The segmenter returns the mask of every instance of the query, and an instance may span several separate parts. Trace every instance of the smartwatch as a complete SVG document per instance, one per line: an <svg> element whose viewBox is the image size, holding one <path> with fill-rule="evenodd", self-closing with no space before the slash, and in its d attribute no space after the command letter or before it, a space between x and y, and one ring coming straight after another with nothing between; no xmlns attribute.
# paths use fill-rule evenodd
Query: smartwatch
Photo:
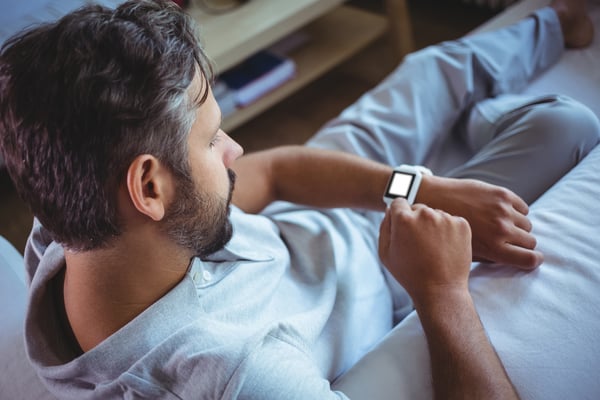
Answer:
<svg viewBox="0 0 600 400"><path fill-rule="evenodd" d="M423 175L432 175L432 172L428 169L422 166L407 165L403 164L395 168L394 169L391 175L383 197L384 201L388 207L395 198L400 197L407 199L408 203L412 205L416 197Z"/></svg>

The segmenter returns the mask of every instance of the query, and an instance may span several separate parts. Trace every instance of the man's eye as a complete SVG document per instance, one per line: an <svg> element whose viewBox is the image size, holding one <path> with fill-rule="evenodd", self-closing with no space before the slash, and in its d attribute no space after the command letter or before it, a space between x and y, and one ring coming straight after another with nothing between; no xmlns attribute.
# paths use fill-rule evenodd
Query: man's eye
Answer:
<svg viewBox="0 0 600 400"><path fill-rule="evenodd" d="M209 145L211 148L215 146L218 142L220 139L220 135L216 135L210 142Z"/></svg>

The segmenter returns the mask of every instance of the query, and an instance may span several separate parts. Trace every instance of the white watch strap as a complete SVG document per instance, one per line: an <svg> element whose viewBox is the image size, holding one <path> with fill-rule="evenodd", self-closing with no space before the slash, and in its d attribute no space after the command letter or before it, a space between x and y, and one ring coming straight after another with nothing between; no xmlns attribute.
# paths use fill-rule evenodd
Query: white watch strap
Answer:
<svg viewBox="0 0 600 400"><path fill-rule="evenodd" d="M404 164L395 168L390 178L383 198L385 203L389 206L395 197L403 197L407 199L408 203L412 205L414 202L422 180L422 175L432 175L432 171L425 167L417 165L408 165Z"/></svg>

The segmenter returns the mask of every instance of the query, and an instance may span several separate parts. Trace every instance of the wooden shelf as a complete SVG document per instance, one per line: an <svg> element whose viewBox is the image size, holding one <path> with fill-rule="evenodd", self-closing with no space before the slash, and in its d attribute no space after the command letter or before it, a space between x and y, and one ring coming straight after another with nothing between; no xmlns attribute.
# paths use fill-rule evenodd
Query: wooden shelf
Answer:
<svg viewBox="0 0 600 400"><path fill-rule="evenodd" d="M308 43L289 54L296 64L296 76L285 84L261 98L247 107L238 110L223 120L222 128L227 131L235 128L273 105L322 75L351 56L382 35L387 29L388 19L384 17L349 6L341 6L300 29L310 38Z"/></svg>
<svg viewBox="0 0 600 400"><path fill-rule="evenodd" d="M386 0L387 16L378 15L345 5L343 0L251 0L234 10L225 14L211 15L204 13L192 0L187 12L199 22L201 38L203 38L206 53L215 65L215 72L218 74L229 69L260 50L266 48L295 31L301 30L310 38L309 42L290 54L296 64L296 77L282 86L247 107L238 110L224 119L223 129L232 130L317 78L337 65L344 61L390 29L392 37L397 44L396 51L391 52L390 57L399 58L411 48L412 40L409 15L406 0Z"/></svg>
<svg viewBox="0 0 600 400"><path fill-rule="evenodd" d="M301 27L341 5L345 1L341 0L251 0L234 10L223 14L213 15L207 14L197 7L192 0L186 12L199 22L201 38L203 38L206 53L215 62L217 72L225 71L251 55L275 42Z"/></svg>

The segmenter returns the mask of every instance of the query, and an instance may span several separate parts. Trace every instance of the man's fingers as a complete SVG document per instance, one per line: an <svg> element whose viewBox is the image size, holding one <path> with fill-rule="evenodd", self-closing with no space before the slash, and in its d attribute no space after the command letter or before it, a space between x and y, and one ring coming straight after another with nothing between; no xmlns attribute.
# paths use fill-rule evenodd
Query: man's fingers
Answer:
<svg viewBox="0 0 600 400"><path fill-rule="evenodd" d="M541 252L535 250L537 245L537 241L531 233L518 227L514 227L509 235L504 239L504 243L500 244L492 256L494 262L510 264L526 270L533 269L539 266L543 261L543 256Z"/></svg>
<svg viewBox="0 0 600 400"><path fill-rule="evenodd" d="M518 228L514 230L514 231L510 239L507 240L508 243L517 246L532 250L536 248L537 242L534 236L530 233L524 230Z"/></svg>
<svg viewBox="0 0 600 400"><path fill-rule="evenodd" d="M390 206L394 208L394 211L402 211L402 210L406 211L410 211L411 207L406 199L399 197L395 199L394 199Z"/></svg>
<svg viewBox="0 0 600 400"><path fill-rule="evenodd" d="M515 225L524 230L530 232L532 228L531 222L527 216L529 212L529 207L527 203L520 197L514 193L510 192L512 194L511 199L512 207L514 210L514 221Z"/></svg>
<svg viewBox="0 0 600 400"><path fill-rule="evenodd" d="M513 244L507 243L500 260L499 258L496 262L513 265L524 270L531 270L537 268L543 261L543 255L541 252L517 246Z"/></svg>
<svg viewBox="0 0 600 400"><path fill-rule="evenodd" d="M512 202L513 206L513 208L523 215L527 215L529 211L529 207L525 201L520 197L518 195L514 194Z"/></svg>
<svg viewBox="0 0 600 400"><path fill-rule="evenodd" d="M532 224L529 218L525 215L519 212L515 211L513 219L514 219L514 225L526 232L531 232L532 228Z"/></svg>

